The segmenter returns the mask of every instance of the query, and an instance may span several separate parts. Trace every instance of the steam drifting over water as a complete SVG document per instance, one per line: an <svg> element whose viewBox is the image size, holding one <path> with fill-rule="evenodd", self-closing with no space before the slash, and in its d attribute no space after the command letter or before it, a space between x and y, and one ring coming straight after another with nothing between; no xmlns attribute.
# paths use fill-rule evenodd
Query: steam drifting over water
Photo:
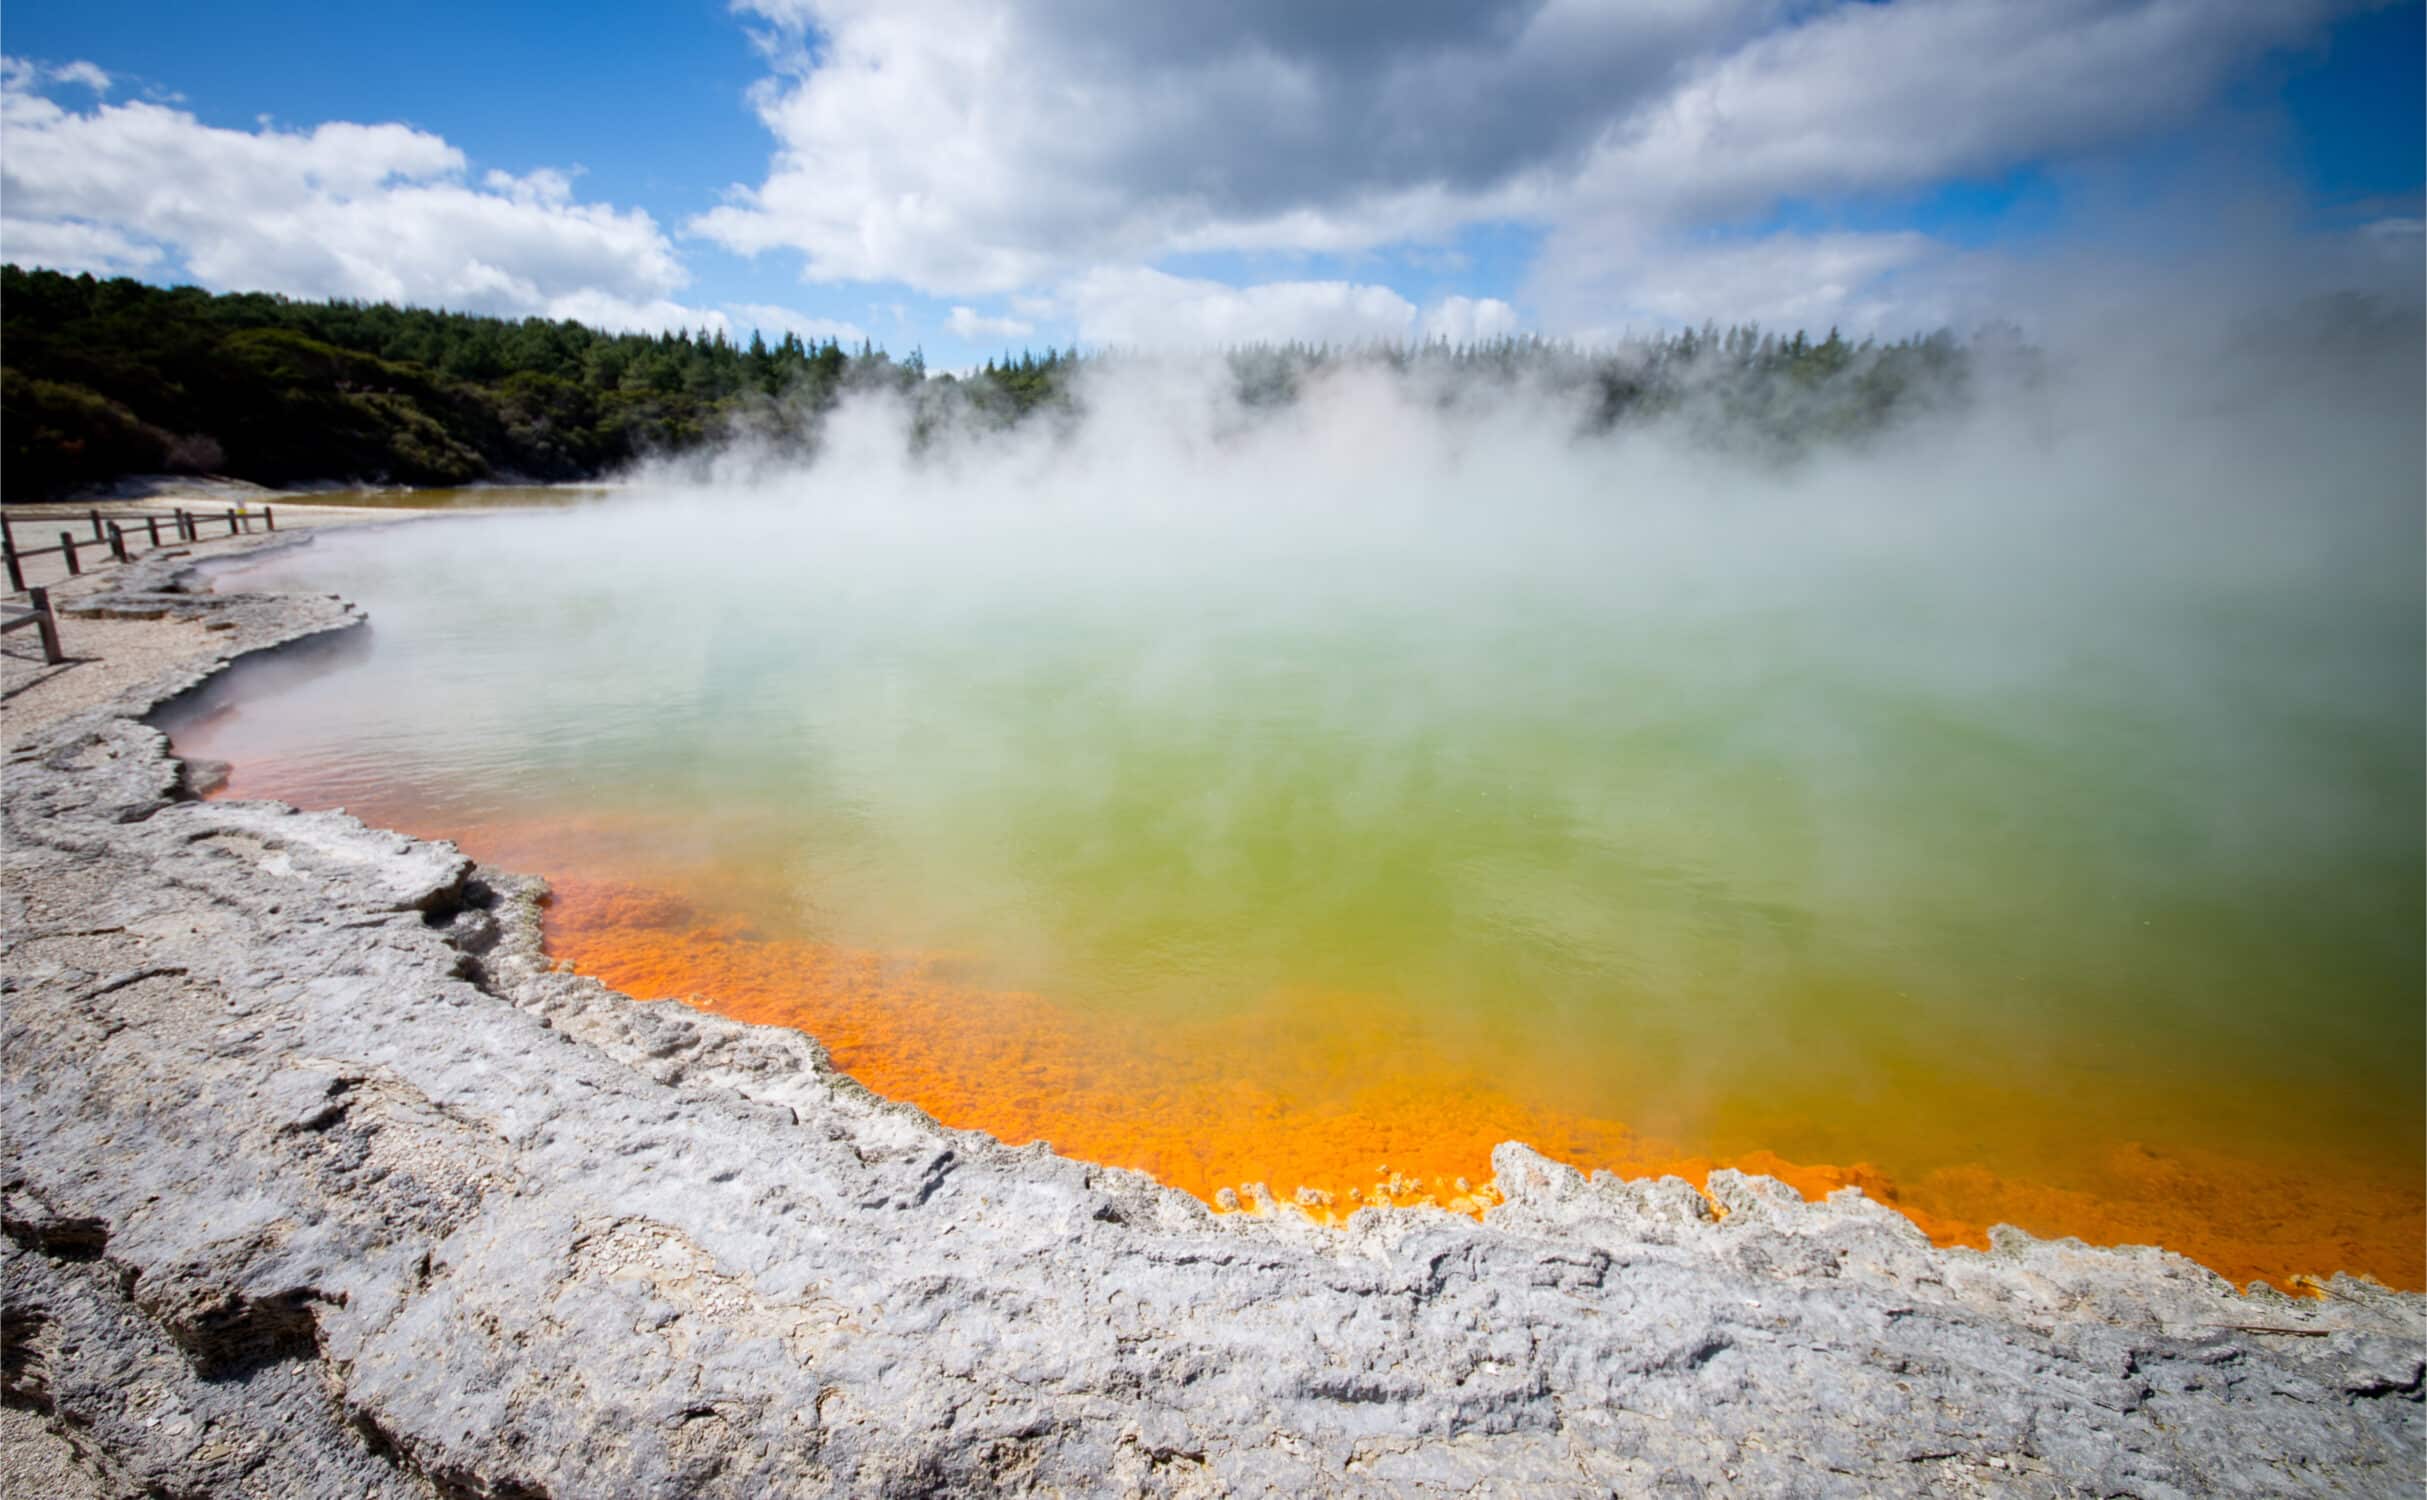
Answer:
<svg viewBox="0 0 2427 1500"><path fill-rule="evenodd" d="M360 665L282 687L179 741L237 764L236 792L342 806L560 877L563 948L611 981L810 1026L857 1072L962 1123L1147 1168L1200 1192L1256 1179L1340 1194L1384 1168L1481 1178L1472 1140L1520 1127L1594 1166L1745 1158L1874 1165L1940 1220L2177 1243L2211 1219L2210 1263L2248 1274L2352 1267L2420 1285L2422 372L2416 323L2283 321L2192 351L1981 370L1969 402L1866 441L1780 457L1713 445L1695 415L1594 436L1569 396L1524 382L1464 387L1354 364L1308 381L1293 404L1249 411L1210 364L1133 358L1094 366L1070 420L939 433L882 396L845 403L809 462L742 445L570 513L490 516L320 542L255 579L341 591L372 611L375 648ZM2302 1223L2245 1210L2312 1172Z"/></svg>

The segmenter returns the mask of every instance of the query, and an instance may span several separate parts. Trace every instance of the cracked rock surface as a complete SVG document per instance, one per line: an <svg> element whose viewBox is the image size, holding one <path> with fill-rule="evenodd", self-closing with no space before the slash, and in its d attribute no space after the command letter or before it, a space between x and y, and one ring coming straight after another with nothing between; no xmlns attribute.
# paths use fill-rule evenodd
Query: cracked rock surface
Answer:
<svg viewBox="0 0 2427 1500"><path fill-rule="evenodd" d="M540 886L343 815L201 800L148 715L242 686L226 659L322 649L357 635L362 617L329 598L194 595L166 564L136 566L87 608L208 616L222 653L13 737L5 770L3 1118L5 1399L67 1440L100 1493L525 1497L1046 1492L1077 1494L2416 1494L2426 1459L2427 1300L2339 1277L2315 1300L2239 1292L2181 1257L2001 1234L1989 1253L1934 1250L1908 1221L1850 1191L1811 1205L1771 1179L1714 1173L1709 1201L1682 1182L1587 1178L1512 1143L1493 1158L1507 1202L1481 1223L1429 1210L1368 1211L1334 1231L1285 1210L1220 1216L1146 1178L946 1129L835 1074L814 1039L624 997L552 967L539 948Z"/></svg>

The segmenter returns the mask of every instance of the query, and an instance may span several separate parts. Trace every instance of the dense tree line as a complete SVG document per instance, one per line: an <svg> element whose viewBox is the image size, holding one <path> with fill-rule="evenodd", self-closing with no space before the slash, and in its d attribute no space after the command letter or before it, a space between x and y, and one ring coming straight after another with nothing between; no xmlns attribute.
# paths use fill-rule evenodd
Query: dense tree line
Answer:
<svg viewBox="0 0 2427 1500"><path fill-rule="evenodd" d="M1558 340L1512 337L1472 344L1429 343L1343 350L1298 344L1233 350L1229 362L1242 397L1257 406L1292 401L1306 379L1336 365L1371 361L1406 374L1448 406L1479 392L1499 394L1514 386L1577 407L1584 428L1603 432L1628 422L1675 420L1712 446L1765 448L1787 453L1821 441L1859 438L1918 413L1965 401L1984 352L2014 372L2028 374L2036 358L2011 330L1988 330L1969 343L1946 331L1894 341L1846 340L1836 328L1817 341L1801 330L1783 336L1751 324L1641 335L1588 349Z"/></svg>
<svg viewBox="0 0 2427 1500"><path fill-rule="evenodd" d="M1038 413L1071 414L1081 367L1143 356L1052 351L993 360L968 376L930 375L918 353L898 362L876 348L707 333L611 334L568 321L512 320L387 305L208 292L7 267L0 270L0 484L11 498L58 495L137 473L211 473L273 485L342 481L448 486L489 479L590 478L650 454L686 450L738 433L794 447L813 444L823 415L851 390L896 390L912 401L918 441L956 425L1003 426ZM1785 445L1876 430L1906 413L1962 397L1975 348L1945 334L1888 344L1708 327L1589 351L1538 339L1343 348L1301 345L1246 347L1228 355L1236 395L1251 406L1285 402L1326 369L1373 362L1430 381L1444 403L1516 385L1577 406L1588 428L1653 417L1680 418L1716 439Z"/></svg>
<svg viewBox="0 0 2427 1500"><path fill-rule="evenodd" d="M341 479L446 486L492 478L572 479L594 476L650 452L690 448L722 434L744 407L783 400L809 412L827 407L854 385L915 385L925 374L917 356L899 364L877 349L753 335L745 346L716 333L608 334L570 321L512 320L356 302L309 302L262 294L223 294L7 267L0 270L0 398L5 407L5 489L10 496L54 494L133 473L208 472L276 485Z"/></svg>

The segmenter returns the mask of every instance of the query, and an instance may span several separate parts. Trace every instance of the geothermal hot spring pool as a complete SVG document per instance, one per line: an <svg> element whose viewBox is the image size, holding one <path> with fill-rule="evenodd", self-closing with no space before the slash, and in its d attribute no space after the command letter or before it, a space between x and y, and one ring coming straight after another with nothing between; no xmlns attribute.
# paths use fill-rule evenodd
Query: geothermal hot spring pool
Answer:
<svg viewBox="0 0 2427 1500"><path fill-rule="evenodd" d="M2421 678L2415 521L2297 529L2212 499L2238 472L2144 473L2145 505L2068 492L2061 464L2006 469L1960 507L1932 502L1938 468L1822 470L1788 489L1579 463L1527 474L1456 452L1343 450L1288 467L1100 464L1070 480L849 462L718 486L641 483L590 505L328 534L218 584L337 592L372 616L367 648L338 663L262 672L233 709L178 731L179 751L233 763L229 794L339 807L551 880L550 950L623 991L813 1032L853 1076L948 1123L1144 1171L1206 1199L1253 1182L1336 1215L1380 1198L1482 1207L1497 1141L1623 1174L1769 1170L1811 1194L1855 1182L1948 1243L1984 1244L1989 1224L2177 1249L2238 1280L2350 1269L2416 1289L2422 1270Z"/></svg>

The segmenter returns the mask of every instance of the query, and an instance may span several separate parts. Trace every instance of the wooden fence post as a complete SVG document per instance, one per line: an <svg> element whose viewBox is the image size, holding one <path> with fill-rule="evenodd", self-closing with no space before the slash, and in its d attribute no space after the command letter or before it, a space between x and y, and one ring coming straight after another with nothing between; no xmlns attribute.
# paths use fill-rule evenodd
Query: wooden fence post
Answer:
<svg viewBox="0 0 2427 1500"><path fill-rule="evenodd" d="M147 517L147 523L149 534L150 548L157 550L161 545L161 541L159 525L159 518L155 514Z"/></svg>
<svg viewBox="0 0 2427 1500"><path fill-rule="evenodd" d="M100 541L104 539L104 528L102 519L96 507L88 512L93 530L93 540Z"/></svg>
<svg viewBox="0 0 2427 1500"><path fill-rule="evenodd" d="M81 571L78 555L76 540L70 532L62 531L60 535L61 550L69 575L79 575Z"/></svg>
<svg viewBox="0 0 2427 1500"><path fill-rule="evenodd" d="M122 530L118 522L112 521L107 524L109 546L115 559L123 564L131 560L127 551Z"/></svg>
<svg viewBox="0 0 2427 1500"><path fill-rule="evenodd" d="M271 532L275 532L274 509L265 504L263 514L266 529Z"/></svg>
<svg viewBox="0 0 2427 1500"><path fill-rule="evenodd" d="M238 531L238 521L236 511L231 507L225 512L230 536L236 535Z"/></svg>
<svg viewBox="0 0 2427 1500"><path fill-rule="evenodd" d="M64 660L56 623L56 613L46 588L34 588L29 591L29 602L37 614L36 629L42 645L46 664L58 664Z"/></svg>
<svg viewBox="0 0 2427 1500"><path fill-rule="evenodd" d="M26 587L19 559L13 541L13 536L0 532L0 553L4 553L8 585L11 592L23 591Z"/></svg>

